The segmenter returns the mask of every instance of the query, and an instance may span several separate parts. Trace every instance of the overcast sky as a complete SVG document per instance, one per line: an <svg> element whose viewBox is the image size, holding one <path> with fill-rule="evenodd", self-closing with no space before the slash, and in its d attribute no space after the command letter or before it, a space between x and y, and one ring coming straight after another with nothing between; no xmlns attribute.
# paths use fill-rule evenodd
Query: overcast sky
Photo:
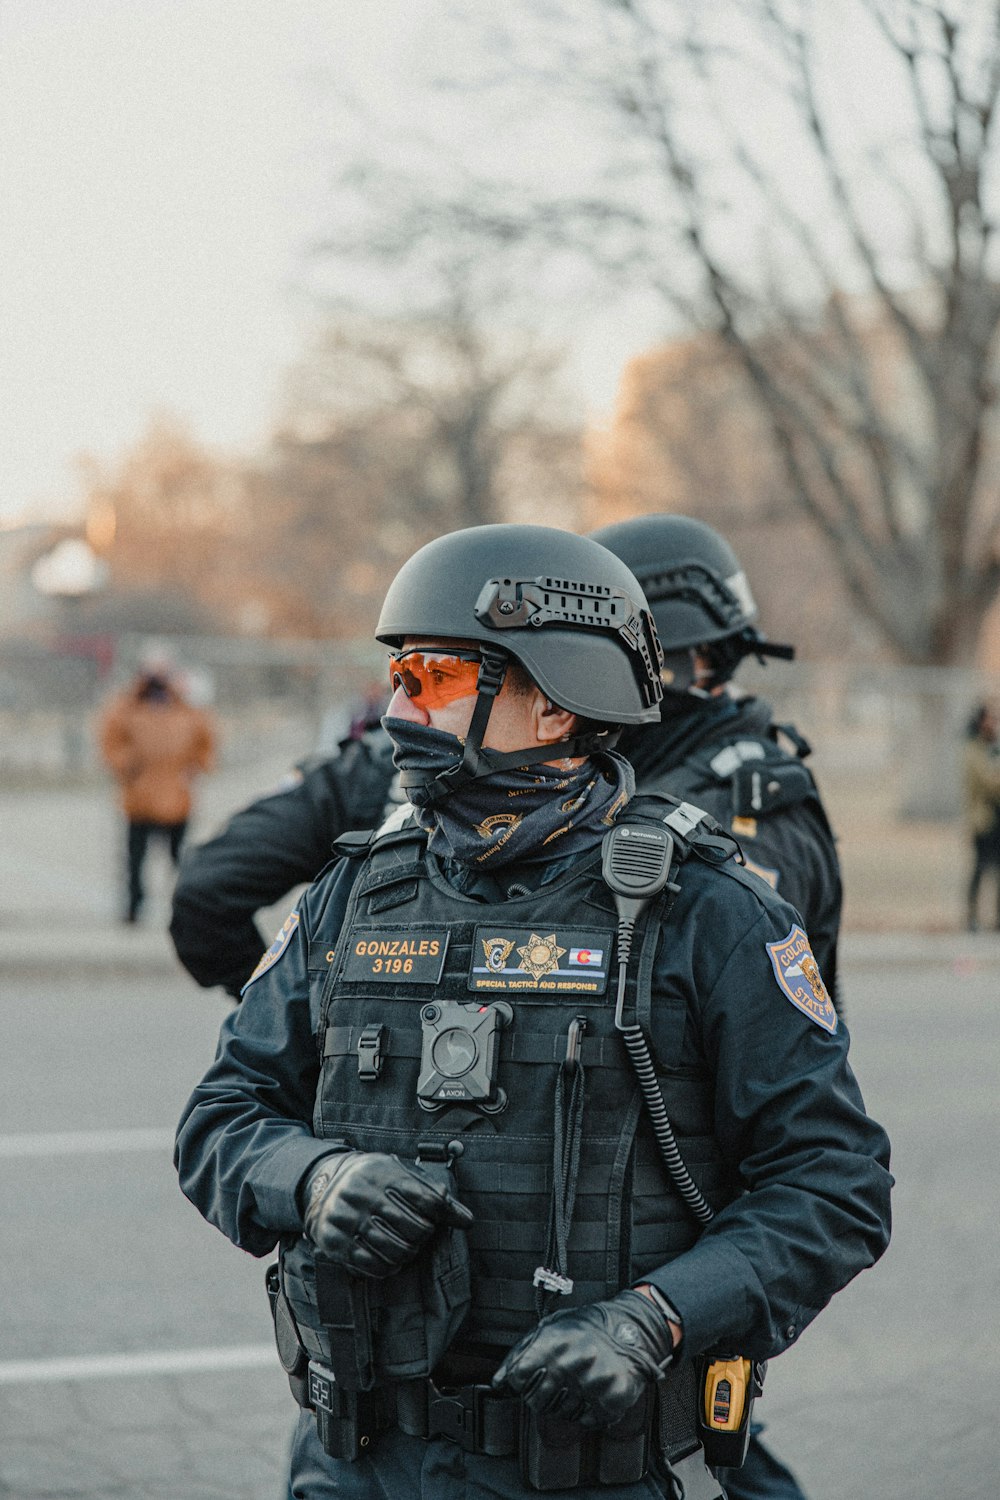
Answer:
<svg viewBox="0 0 1000 1500"><path fill-rule="evenodd" d="M454 25L444 0L0 0L0 525L34 514L71 512L81 490L72 459L83 452L113 463L158 411L177 413L210 447L247 452L264 441L280 406L285 373L306 344L317 310L304 291L306 247L331 224L331 168L354 148L333 96L342 89L361 99L376 120L414 140L425 128L449 144L438 155L443 170L457 154L536 174L555 171L562 183L586 184L595 160L574 113L560 115L548 90L529 87L487 124L484 96L434 94L426 79L476 60L474 43ZM593 415L609 409L622 361L663 333L662 311L638 304L627 314L609 306L601 320L567 317L579 394ZM858 12L847 0L830 0L828 50L835 72L848 68L850 111L856 113L861 83L878 118L887 118L885 79L844 23ZM758 103L743 110L759 139L781 122ZM728 241L751 235L743 214L732 213ZM491 12L458 7L475 27Z"/></svg>
<svg viewBox="0 0 1000 1500"><path fill-rule="evenodd" d="M388 98L405 86L418 7L400 0L86 0L0 0L0 523L40 507L64 507L78 494L72 457L83 450L111 459L141 432L151 411L167 408L189 419L198 436L212 444L243 449L262 439L276 406L283 371L301 346L308 314L299 286L302 248L320 228L330 149L320 70Z"/></svg>

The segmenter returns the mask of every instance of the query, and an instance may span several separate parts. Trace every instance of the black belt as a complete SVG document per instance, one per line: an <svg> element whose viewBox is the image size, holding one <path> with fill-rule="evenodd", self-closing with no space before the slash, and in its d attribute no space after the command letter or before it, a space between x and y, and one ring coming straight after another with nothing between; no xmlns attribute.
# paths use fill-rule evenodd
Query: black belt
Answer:
<svg viewBox="0 0 1000 1500"><path fill-rule="evenodd" d="M521 1398L497 1393L490 1384L439 1385L429 1378L407 1382L393 1387L395 1424L407 1435L423 1438L442 1436L461 1446L466 1452L508 1457L518 1451ZM673 1460L691 1452L698 1444L695 1409L696 1395L693 1363L669 1373L660 1384L654 1421L654 1443L663 1457Z"/></svg>
<svg viewBox="0 0 1000 1500"><path fill-rule="evenodd" d="M520 1399L514 1396L498 1394L489 1384L469 1384L457 1386L439 1386L429 1378L395 1386L396 1423L406 1435L423 1438L442 1437L454 1442L468 1452L493 1456L508 1456L517 1452Z"/></svg>
<svg viewBox="0 0 1000 1500"><path fill-rule="evenodd" d="M630 1417L606 1430L585 1430L555 1417L535 1417L518 1397L499 1394L486 1382L449 1385L426 1378L391 1385L365 1393L342 1392L331 1369L311 1360L299 1400L314 1410L320 1444L332 1458L353 1461L364 1456L372 1443L391 1426L418 1439L444 1438L471 1454L499 1457L518 1455L522 1476L529 1490L566 1490L635 1482L646 1473L651 1456L657 1452L676 1471L678 1462L685 1466L684 1492L692 1500L721 1500L722 1493L707 1469L695 1430L695 1409L685 1401L686 1419L678 1422L664 1391L648 1394Z"/></svg>

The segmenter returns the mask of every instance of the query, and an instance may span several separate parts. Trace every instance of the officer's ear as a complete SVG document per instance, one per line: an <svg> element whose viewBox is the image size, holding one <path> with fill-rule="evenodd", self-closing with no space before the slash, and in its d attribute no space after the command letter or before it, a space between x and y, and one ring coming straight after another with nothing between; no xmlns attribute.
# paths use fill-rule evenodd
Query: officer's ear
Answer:
<svg viewBox="0 0 1000 1500"><path fill-rule="evenodd" d="M539 742L545 744L554 743L569 738L575 733L578 720L577 715L556 705L539 690L534 707L534 725L536 736Z"/></svg>

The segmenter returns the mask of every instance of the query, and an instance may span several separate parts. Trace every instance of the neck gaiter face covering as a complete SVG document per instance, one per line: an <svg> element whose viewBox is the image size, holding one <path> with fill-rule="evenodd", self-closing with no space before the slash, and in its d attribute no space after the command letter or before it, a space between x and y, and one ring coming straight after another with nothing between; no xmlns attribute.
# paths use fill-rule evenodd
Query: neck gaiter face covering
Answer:
<svg viewBox="0 0 1000 1500"><path fill-rule="evenodd" d="M619 755L607 750L570 769L540 763L521 768L500 769L453 792L432 806L419 787L407 791L420 826L429 832L428 847L438 856L473 867L491 870L508 865L559 859L592 849L634 793L635 781L631 766ZM425 725L386 716L381 723L396 746L393 759L398 769L439 773L462 760L462 742L455 736Z"/></svg>

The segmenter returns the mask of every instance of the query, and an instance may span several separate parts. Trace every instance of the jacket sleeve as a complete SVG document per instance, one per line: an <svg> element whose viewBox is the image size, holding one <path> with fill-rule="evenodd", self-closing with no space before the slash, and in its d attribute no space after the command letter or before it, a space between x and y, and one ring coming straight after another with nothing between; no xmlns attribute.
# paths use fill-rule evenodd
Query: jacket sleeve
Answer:
<svg viewBox="0 0 1000 1500"><path fill-rule="evenodd" d="M320 897L311 910L309 894L289 920L292 930L278 957L248 987L242 1004L223 1022L215 1059L185 1106L177 1131L174 1159L182 1191L208 1220L240 1247L257 1256L268 1254L282 1234L300 1232L303 1225L296 1190L313 1164L331 1151L330 1144L313 1136L312 1118L319 1068L308 961L310 931L321 921L332 942L338 930L353 873L347 860L313 891Z"/></svg>
<svg viewBox="0 0 1000 1500"><path fill-rule="evenodd" d="M219 834L184 854L173 896L170 932L180 962L202 987L221 985L236 999L268 944L254 920L257 910L275 903L297 886L311 881L330 860L332 844L341 833L353 826L349 811L349 765L339 756L318 763L289 788L261 799L234 815Z"/></svg>
<svg viewBox="0 0 1000 1500"><path fill-rule="evenodd" d="M737 1166L746 1191L717 1214L691 1249L649 1276L683 1316L686 1352L737 1350L753 1358L771 1358L792 1343L839 1289L880 1257L889 1241L889 1144L883 1129L867 1115L848 1057L848 1034L841 1020L832 1034L799 1010L781 987L766 945L787 939L796 914L783 902L773 901L742 934L734 933L731 910L707 914L720 940L721 966L695 965L695 994L689 1004L702 1056L715 1081L715 1134L725 1156Z"/></svg>

